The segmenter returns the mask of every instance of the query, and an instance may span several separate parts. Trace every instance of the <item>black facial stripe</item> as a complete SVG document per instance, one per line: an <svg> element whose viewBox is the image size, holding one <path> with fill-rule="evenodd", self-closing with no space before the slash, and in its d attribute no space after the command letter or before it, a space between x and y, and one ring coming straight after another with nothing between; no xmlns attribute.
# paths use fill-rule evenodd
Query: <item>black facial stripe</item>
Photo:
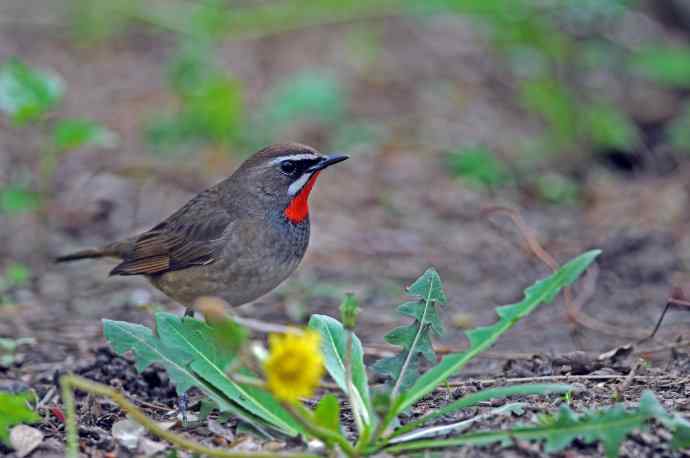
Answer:
<svg viewBox="0 0 690 458"><path fill-rule="evenodd" d="M321 158L307 159L286 159L279 164L281 165L289 162L294 165L294 171L289 174L291 176L297 178L301 176L307 169L320 162L324 159Z"/></svg>

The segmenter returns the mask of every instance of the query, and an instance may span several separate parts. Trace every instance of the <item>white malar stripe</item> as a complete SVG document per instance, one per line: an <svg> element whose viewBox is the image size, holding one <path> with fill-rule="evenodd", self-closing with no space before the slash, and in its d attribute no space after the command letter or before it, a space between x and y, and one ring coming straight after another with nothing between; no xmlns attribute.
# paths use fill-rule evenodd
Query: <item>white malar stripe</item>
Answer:
<svg viewBox="0 0 690 458"><path fill-rule="evenodd" d="M271 164L277 164L283 161L288 160L296 161L303 160L313 160L321 158L322 156L316 154L308 153L300 153L302 154L287 155L276 158L271 161Z"/></svg>
<svg viewBox="0 0 690 458"><path fill-rule="evenodd" d="M302 176L291 184L288 189L288 194L291 196L295 196L304 186L308 181L312 175L312 173L303 173Z"/></svg>

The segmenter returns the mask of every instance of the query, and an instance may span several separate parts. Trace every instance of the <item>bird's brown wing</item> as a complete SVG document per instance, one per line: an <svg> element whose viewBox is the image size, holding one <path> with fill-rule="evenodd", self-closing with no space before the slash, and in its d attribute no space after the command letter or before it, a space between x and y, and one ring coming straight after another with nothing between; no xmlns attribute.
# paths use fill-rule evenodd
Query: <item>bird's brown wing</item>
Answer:
<svg viewBox="0 0 690 458"><path fill-rule="evenodd" d="M132 245L123 256L123 261L111 271L109 275L153 275L186 268L197 265L204 265L214 262L223 245L222 236L232 221L231 216L220 207L209 201L209 196L202 193L166 220L134 239Z"/></svg>

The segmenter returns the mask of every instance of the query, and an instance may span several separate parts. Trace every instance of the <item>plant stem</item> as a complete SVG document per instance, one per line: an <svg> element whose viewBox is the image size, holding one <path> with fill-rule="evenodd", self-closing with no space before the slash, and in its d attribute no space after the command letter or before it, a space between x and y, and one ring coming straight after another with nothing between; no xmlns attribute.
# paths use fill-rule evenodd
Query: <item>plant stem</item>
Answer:
<svg viewBox="0 0 690 458"><path fill-rule="evenodd" d="M386 431L389 425L393 420L399 411L400 403L397 397L403 378L404 374L408 367L414 352L414 350L419 339L422 334L430 325L430 323L424 323L428 306L433 306L433 300L427 299L428 303L421 318L419 331L418 331L408 352L405 360L390 396L390 402L389 407L382 421L378 424L373 437L374 442L378 440Z"/></svg>
<svg viewBox="0 0 690 458"><path fill-rule="evenodd" d="M237 452L207 447L197 442L187 439L172 431L161 428L156 421L151 419L127 399L123 394L112 388L74 375L64 375L60 380L66 417L65 421L67 433L67 450L66 455L70 458L77 458L78 454L77 429L77 424L74 397L74 390L78 389L92 394L106 397L114 402L130 417L156 436L169 442L173 445L200 455L222 458L275 458L278 454L270 453ZM286 454L280 456L295 458L319 458L318 456L309 454Z"/></svg>
<svg viewBox="0 0 690 458"><path fill-rule="evenodd" d="M398 377L390 395L391 401L393 403L397 397L399 391L406 371L415 353L416 346L422 334L430 327L430 323L425 323L427 311L430 306L433 307L435 301L427 298L427 304L424 309L420 322L419 329L415 336L411 346L410 347L407 354Z"/></svg>
<svg viewBox="0 0 690 458"><path fill-rule="evenodd" d="M310 418L302 412L306 409L300 404L294 404L283 402L283 405L288 412L304 427L306 431L318 439L326 443L330 442L337 444L346 455L351 458L359 457L359 453L355 449L342 435L336 432L326 429L314 424Z"/></svg>
<svg viewBox="0 0 690 458"><path fill-rule="evenodd" d="M66 377L73 377L71 376L63 376L60 380L62 400L63 400L65 415L65 426L67 446L65 454L67 458L78 458L78 434L76 416L76 410L74 394L73 390L68 382L71 381Z"/></svg>
<svg viewBox="0 0 690 458"><path fill-rule="evenodd" d="M355 450L358 455L362 455L365 448L370 445L369 440L371 437L371 427L367 426L361 433L355 445Z"/></svg>

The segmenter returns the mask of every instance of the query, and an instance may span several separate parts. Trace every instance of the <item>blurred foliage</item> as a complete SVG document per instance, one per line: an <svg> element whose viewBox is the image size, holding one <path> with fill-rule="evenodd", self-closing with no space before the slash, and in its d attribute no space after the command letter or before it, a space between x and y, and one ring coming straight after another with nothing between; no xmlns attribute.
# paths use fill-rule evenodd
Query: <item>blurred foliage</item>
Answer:
<svg viewBox="0 0 690 458"><path fill-rule="evenodd" d="M497 159L493 152L482 146L470 148L464 148L452 153L448 156L448 164L450 168L451 174L460 177L477 186L495 187L504 184L509 180L510 176L504 163Z"/></svg>
<svg viewBox="0 0 690 458"><path fill-rule="evenodd" d="M5 368L9 367L15 363L18 359L17 351L23 346L29 346L35 344L35 338L25 337L14 339L0 337L0 367Z"/></svg>
<svg viewBox="0 0 690 458"><path fill-rule="evenodd" d="M690 87L690 47L686 46L656 46L642 49L633 55L630 60L631 69L640 75L662 85L679 88L686 88Z"/></svg>
<svg viewBox="0 0 690 458"><path fill-rule="evenodd" d="M670 145L675 149L690 155L690 104L688 102L678 116L669 123L665 133L669 140Z"/></svg>
<svg viewBox="0 0 690 458"><path fill-rule="evenodd" d="M576 181L562 174L551 172L538 176L534 182L538 197L547 202L558 204L568 204L577 203L579 196L579 188Z"/></svg>
<svg viewBox="0 0 690 458"><path fill-rule="evenodd" d="M15 262L10 262L5 268L0 277L0 305L7 304L11 302L7 296L7 293L13 289L27 285L30 279L31 273L30 269L26 265Z"/></svg>
<svg viewBox="0 0 690 458"><path fill-rule="evenodd" d="M58 104L64 92L64 85L58 76L50 72L31 69L15 58L12 58L0 66L0 110L9 116L15 123L20 124L36 120Z"/></svg>
<svg viewBox="0 0 690 458"><path fill-rule="evenodd" d="M493 49L504 72L502 80L511 95L506 104L519 106L527 116L542 121L541 135L515 139L512 148L501 155L514 161L510 175L489 150L478 150L469 144L452 145L450 172L482 186L498 187L513 179L532 186L549 201L569 201L575 181L566 176L576 163L600 153L618 152L637 154L646 149L646 131L623 99L632 81L642 81L668 91L690 88L690 46L644 33L637 41L621 38L620 25L639 16L654 16L649 6L634 0L434 0L419 2L407 0L292 0L251 2L224 0L145 2L133 0L68 0L73 35L82 46L98 45L135 27L163 31L171 37L174 49L164 67L170 104L153 110L143 128L144 137L155 152L190 152L203 145L226 151L250 151L261 145L299 134L317 137L324 147L343 149L382 142L385 133L395 136L390 125L378 124L354 115L352 96L340 74L319 66L270 76L267 89L257 97L245 93L247 85L219 62L220 48L226 40L266 37L314 25L341 24L346 51L341 58L364 76L385 84L387 77L371 73L385 52L383 22L369 20L392 16L406 17L423 27L429 18L468 18ZM13 59L0 68L0 108L17 123L40 120L58 105L65 89L59 78L50 72L34 70ZM58 153L81 146L103 146L110 143L104 131L86 121L80 125L56 125L50 152ZM677 113L664 128L665 140L675 149L688 150L687 111ZM535 178L535 174L552 168L557 163L561 179Z"/></svg>
<svg viewBox="0 0 690 458"><path fill-rule="evenodd" d="M117 135L94 121L86 119L61 119L51 115L51 111L57 109L65 94L65 85L60 77L53 72L30 67L13 56L0 65L0 112L6 114L16 127L25 127L29 125L36 127L35 131L41 138L43 145L36 158L39 164L38 173L24 170L18 170L20 177L12 177L13 181L0 187L0 214L15 214L40 209L43 199L47 197L49 185L61 154L85 146L114 147L117 142Z"/></svg>
<svg viewBox="0 0 690 458"><path fill-rule="evenodd" d="M116 138L113 133L99 124L93 121L85 119L64 119L55 123L52 132L52 149L56 152L60 153L79 148L83 146L91 146L112 147L116 142Z"/></svg>
<svg viewBox="0 0 690 458"><path fill-rule="evenodd" d="M517 98L528 111L539 115L546 124L542 141L528 143L544 155L580 154L584 151L604 151L608 149L631 150L637 146L638 135L637 127L627 114L608 100L605 90L586 84L594 54L604 53L607 59L615 59L615 53L622 54L624 50L609 40L604 40L600 27L609 21L619 20L630 2L625 0L596 1L589 0L575 4L566 0L554 0L543 2L528 0L458 0L445 2L449 8L459 13L479 18L486 27L486 31L498 51L504 56L517 82Z"/></svg>
<svg viewBox="0 0 690 458"><path fill-rule="evenodd" d="M30 189L25 184L13 183L0 187L0 214L7 214L11 215L35 210L40 207L40 194Z"/></svg>
<svg viewBox="0 0 690 458"><path fill-rule="evenodd" d="M266 126L272 129L292 122L296 119L315 121L327 123L341 119L344 113L346 102L346 97L339 83L335 78L316 72L307 71L288 78L278 83L266 96L262 105L259 110Z"/></svg>
<svg viewBox="0 0 690 458"><path fill-rule="evenodd" d="M159 115L146 127L146 139L158 151L168 151L181 148L187 148L210 142L226 147L236 141L240 136L245 120L244 100L241 82L221 70L213 61L213 46L204 40L195 43L185 37L180 49L170 62L168 68L168 81L178 107L172 114Z"/></svg>

